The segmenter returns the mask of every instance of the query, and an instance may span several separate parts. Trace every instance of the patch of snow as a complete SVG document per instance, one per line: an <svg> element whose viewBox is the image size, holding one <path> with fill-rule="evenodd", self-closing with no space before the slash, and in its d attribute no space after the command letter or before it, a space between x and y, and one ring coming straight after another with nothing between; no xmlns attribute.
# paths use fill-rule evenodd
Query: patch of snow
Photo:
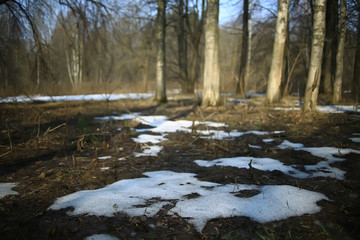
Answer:
<svg viewBox="0 0 360 240"><path fill-rule="evenodd" d="M100 170L105 171L105 170L109 170L111 168L109 167L101 167Z"/></svg>
<svg viewBox="0 0 360 240"><path fill-rule="evenodd" d="M304 146L303 144L299 143L293 143L287 140L285 140L277 147L281 149L291 148L296 149L303 148Z"/></svg>
<svg viewBox="0 0 360 240"><path fill-rule="evenodd" d="M111 159L111 156L102 156L97 158L100 160L104 160Z"/></svg>
<svg viewBox="0 0 360 240"><path fill-rule="evenodd" d="M113 101L123 99L144 99L148 98L153 97L153 93L128 93L124 94L100 94L78 95L74 95L52 96L44 96L40 95L28 96L22 96L10 97L0 98L0 103L26 102L41 101L45 102L49 102L72 101L88 101L92 100L96 101L101 100Z"/></svg>
<svg viewBox="0 0 360 240"><path fill-rule="evenodd" d="M136 138L132 138L135 142L140 143L151 143L155 144L168 140L162 135L157 135L141 134Z"/></svg>
<svg viewBox="0 0 360 240"><path fill-rule="evenodd" d="M260 149L263 147L260 146L248 144L248 146L252 148Z"/></svg>
<svg viewBox="0 0 360 240"><path fill-rule="evenodd" d="M348 138L352 141L358 143L360 143L360 138Z"/></svg>
<svg viewBox="0 0 360 240"><path fill-rule="evenodd" d="M197 231L201 232L209 219L239 216L246 216L261 223L275 221L305 214L313 214L322 210L316 203L321 200L329 199L323 194L285 185L276 185L262 186L239 184L231 184L223 185L216 183L200 181L191 173L179 173L168 171L144 172L147 177L134 179L121 180L101 189L81 191L59 198L47 210L56 210L71 207L74 208L66 213L72 215L87 214L92 215L113 216L119 211L132 217L145 215L151 217L161 210L163 206L171 204L175 206L168 213L174 216L179 215L194 225ZM242 198L235 195L241 191L253 189L261 192L249 198ZM186 195L197 193L199 197L187 199Z"/></svg>
<svg viewBox="0 0 360 240"><path fill-rule="evenodd" d="M157 156L159 152L164 148L161 146L153 145L155 146L146 146L143 151L142 153L134 153L135 158L136 157L149 156Z"/></svg>
<svg viewBox="0 0 360 240"><path fill-rule="evenodd" d="M317 110L321 112L328 113L337 113L354 112L358 112L359 110L356 106L340 105L327 105L325 106L317 106Z"/></svg>
<svg viewBox="0 0 360 240"><path fill-rule="evenodd" d="M199 160L193 161L198 165L202 167L222 166L226 166L249 169L250 161L252 167L263 171L272 171L277 170L282 172L288 175L299 178L305 178L310 176L307 174L298 170L292 166L287 166L278 160L270 158L265 158L243 157L235 157L233 158L224 158L216 159L211 161Z"/></svg>
<svg viewBox="0 0 360 240"><path fill-rule="evenodd" d="M272 134L278 134L284 131L275 131L271 132L265 131L257 131L239 132L235 130L227 132L220 130L206 129L208 130L200 130L196 129L197 126L202 125L215 128L227 127L229 125L219 122L201 121L178 120L174 121L168 120L166 116L158 115L160 116L145 116L126 114L124 114L119 117L125 119L133 119L142 123L152 126L154 128L140 129L136 129L137 132L151 132L163 134L170 133L174 133L178 131L188 132L189 133L195 130L198 133L203 135L202 138L209 139L226 140L230 140L236 137L239 137L245 134L267 135Z"/></svg>
<svg viewBox="0 0 360 240"><path fill-rule="evenodd" d="M117 159L120 161L122 161L126 159L125 157L121 157Z"/></svg>
<svg viewBox="0 0 360 240"><path fill-rule="evenodd" d="M295 165L287 166L277 159L265 158L241 157L215 159L211 161L195 160L198 165L203 167L222 166L226 166L249 169L250 160L252 167L263 171L272 171L277 170L282 172L287 175L298 178L319 177L327 177L336 178L341 180L345 179L345 171L331 166L332 163L344 161L346 159L340 156L352 153L360 154L360 151L352 149L345 149L329 147L304 147L303 144L297 143L292 143L284 139L283 143L278 146L281 149L291 148L297 151L306 151L315 156L326 160L321 161L314 165ZM310 173L303 172L297 169L297 167L303 167Z"/></svg>
<svg viewBox="0 0 360 240"><path fill-rule="evenodd" d="M299 111L302 109L298 107L276 107L272 109L277 110L292 111Z"/></svg>
<svg viewBox="0 0 360 240"><path fill-rule="evenodd" d="M89 236L84 239L85 240L120 240L119 238L112 236L108 234L94 234L96 235Z"/></svg>
<svg viewBox="0 0 360 240"><path fill-rule="evenodd" d="M18 185L18 183L0 183L0 199L1 199L7 195L18 195L18 192L12 190L12 188Z"/></svg>
<svg viewBox="0 0 360 240"><path fill-rule="evenodd" d="M321 161L314 165L305 165L304 167L307 171L311 171L311 177L319 177L317 176L325 177L330 177L339 179L343 181L346 172L335 167L330 166L331 163L340 162L346 160L340 156L352 153L360 154L360 151L352 149L347 148L345 149L341 148L327 147L304 147L303 144L297 143L292 143L284 139L283 143L278 146L279 148L283 149L287 148L291 148L297 151L306 151L314 156L325 159L325 161ZM335 157L339 155L340 157Z"/></svg>
<svg viewBox="0 0 360 240"><path fill-rule="evenodd" d="M276 140L272 139L264 139L262 140L264 143L268 143L273 142Z"/></svg>
<svg viewBox="0 0 360 240"><path fill-rule="evenodd" d="M316 110L325 113L337 113L354 112L358 112L359 110L356 106L340 105L323 105L325 106L318 105ZM298 107L275 107L274 110L295 111L299 111L302 109Z"/></svg>

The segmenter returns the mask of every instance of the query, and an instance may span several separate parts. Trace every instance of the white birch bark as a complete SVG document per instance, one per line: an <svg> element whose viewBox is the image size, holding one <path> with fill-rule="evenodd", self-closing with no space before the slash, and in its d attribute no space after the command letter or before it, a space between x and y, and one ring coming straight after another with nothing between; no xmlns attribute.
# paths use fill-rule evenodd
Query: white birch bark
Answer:
<svg viewBox="0 0 360 240"><path fill-rule="evenodd" d="M321 68L323 53L323 49L325 34L325 22L326 4L326 0L316 0L314 7L314 17L313 32L311 48L311 55L305 94L303 109L304 113L309 112L316 111L316 107L319 89L321 72Z"/></svg>
<svg viewBox="0 0 360 240"><path fill-rule="evenodd" d="M278 0L278 13L275 33L275 37L272 58L270 71L268 80L267 93L266 98L268 103L270 104L276 101L280 98L280 88L283 71L284 63L284 56L286 43L287 33L288 35L287 28L288 22L289 0Z"/></svg>
<svg viewBox="0 0 360 240"><path fill-rule="evenodd" d="M203 81L202 106L216 106L221 104L220 89L220 76L219 53L219 28L218 24L219 8L219 0L207 0L207 5L205 39L205 57Z"/></svg>

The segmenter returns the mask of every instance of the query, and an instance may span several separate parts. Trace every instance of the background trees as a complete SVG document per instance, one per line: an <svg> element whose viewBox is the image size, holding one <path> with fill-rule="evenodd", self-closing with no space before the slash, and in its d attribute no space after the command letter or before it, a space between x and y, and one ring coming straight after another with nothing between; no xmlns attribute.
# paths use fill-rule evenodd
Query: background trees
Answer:
<svg viewBox="0 0 360 240"><path fill-rule="evenodd" d="M184 93L193 93L199 90L206 90L204 74L205 62L209 60L205 52L205 44L211 39L205 35L205 10L211 5L204 0L175 0L159 1L166 4L164 15L167 19L164 29L168 32L164 36L166 48L163 55L164 62L162 74L157 74L157 17L158 1L152 0L147 1L47 0L1 0L0 5L0 90L2 95L46 93L52 94L104 92L156 91L156 77L161 75L168 89L180 89ZM311 65L311 42L314 28L312 20L316 9L312 0L289 1L289 23L286 28L287 35L284 51L283 64L276 64L272 59L274 43L276 37L277 0L262 1L254 0L228 0L219 2L220 12L231 12L232 16L226 18L230 21L218 23L219 33L219 71L221 82L216 91L244 96L249 92L267 92L272 78L271 69L272 64L284 67L276 72L282 75L280 88L276 87L275 96L296 94L304 97L306 81ZM346 33L344 40L343 67L341 91L346 91L345 100L359 95L359 61L359 1L347 0ZM328 95L332 93L335 76L335 59L341 34L338 14L339 6L337 0L328 0L327 27L325 37L324 57L322 64L322 91ZM330 102L332 98L320 96L322 101ZM165 93L165 86L160 92Z"/></svg>

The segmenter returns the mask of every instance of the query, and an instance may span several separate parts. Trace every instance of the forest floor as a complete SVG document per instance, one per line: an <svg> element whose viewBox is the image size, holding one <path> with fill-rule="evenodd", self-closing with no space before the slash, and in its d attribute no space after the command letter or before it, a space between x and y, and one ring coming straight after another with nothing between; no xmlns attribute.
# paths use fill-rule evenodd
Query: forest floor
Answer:
<svg viewBox="0 0 360 240"><path fill-rule="evenodd" d="M8 195L0 200L0 239L81 239L97 233L106 233L121 239L357 239L360 234L360 155L353 153L344 156L346 160L333 165L346 172L344 180L329 177L295 178L278 171L267 171L230 167L201 167L193 162L198 159L207 160L242 156L278 158L287 166L299 161L303 164L312 164L321 160L306 152L291 150L280 150L277 146L285 140L314 147L328 147L360 149L360 144L350 140L354 133L360 133L360 117L352 113L333 114L323 113L304 115L299 111L280 111L265 107L259 102L214 108L199 108L193 99L179 97L159 106L150 100L122 100L109 102L99 101L0 104L0 182L15 182L19 184L12 189L19 195ZM124 214L117 214L112 217L85 215L68 216L65 210L47 210L58 198L82 190L98 189L123 179L143 178L143 172L170 170L175 172L196 173L199 180L224 184L235 183L248 184L275 185L284 184L325 194L330 200L322 200L317 203L321 208L321 212L265 223L259 223L247 217L238 216L209 220L200 234L186 219L168 215L165 208L153 217L130 217ZM197 131L167 133L168 140L159 144L164 147L157 156L135 157L133 152L141 152L142 145L131 140L140 134L134 130L144 127L141 123L131 120L94 121L94 118L136 112L143 116L164 115L173 120L179 119L220 122L227 124L226 130L249 131L284 131L271 136L272 142L262 141L270 136L248 134L229 140L202 139L197 136ZM98 158L101 156L111 156L111 160Z"/></svg>

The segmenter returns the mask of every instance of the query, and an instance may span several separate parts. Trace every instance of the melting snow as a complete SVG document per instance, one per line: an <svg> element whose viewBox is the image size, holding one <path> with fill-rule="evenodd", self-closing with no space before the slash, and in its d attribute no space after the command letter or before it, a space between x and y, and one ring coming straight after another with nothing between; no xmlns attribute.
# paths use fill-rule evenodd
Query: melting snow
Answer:
<svg viewBox="0 0 360 240"><path fill-rule="evenodd" d="M360 143L360 138L348 138L352 141L358 143Z"/></svg>
<svg viewBox="0 0 360 240"><path fill-rule="evenodd" d="M140 143L151 143L156 144L164 141L168 139L163 136L164 135L157 135L141 134L136 138L132 138L135 142Z"/></svg>
<svg viewBox="0 0 360 240"><path fill-rule="evenodd" d="M318 105L316 110L325 113L337 113L354 112L358 112L359 110L356 106L338 105L326 105L324 106ZM289 110L299 111L302 109L298 107L275 107L274 110L280 110L291 111Z"/></svg>
<svg viewBox="0 0 360 240"><path fill-rule="evenodd" d="M78 101L101 100L105 100L112 101L122 99L143 99L152 97L154 95L151 93L128 93L124 94L100 94L78 95L74 95L52 96L43 96L39 95L31 96L21 96L1 98L0 102L6 103L19 102L26 102L41 101L48 102L71 101Z"/></svg>
<svg viewBox="0 0 360 240"><path fill-rule="evenodd" d="M18 183L0 183L0 199L6 196L7 195L18 195L18 192L12 190L12 188L18 185Z"/></svg>
<svg viewBox="0 0 360 240"><path fill-rule="evenodd" d="M144 147L144 151L141 153L134 153L135 158L136 157L149 156L157 156L160 151L161 151L163 147L161 146L153 145L155 146L148 146Z"/></svg>
<svg viewBox="0 0 360 240"><path fill-rule="evenodd" d="M96 235L89 236L84 239L86 240L119 240L119 238L106 234L94 234Z"/></svg>
<svg viewBox="0 0 360 240"><path fill-rule="evenodd" d="M250 161L252 167L260 170L267 171L272 171L277 170L282 172L285 174L300 178L305 178L309 176L309 174L304 173L298 170L292 166L287 166L278 160L269 158L265 158L243 157L236 157L232 158L222 158L210 161L200 160L193 161L199 165L199 166L203 167L222 166L226 166L249 169Z"/></svg>
<svg viewBox="0 0 360 240"><path fill-rule="evenodd" d="M238 216L245 216L262 223L284 219L294 216L300 216L304 214L313 214L322 210L315 202L329 199L323 194L285 185L276 185L262 186L239 184L229 184L225 185L209 182L200 181L195 178L195 174L189 173L178 173L170 171L158 171L144 173L147 177L142 178L122 180L97 190L89 190L77 192L57 199L55 203L47 209L52 210L58 210L63 208L74 207L74 211L67 211L69 215L87 214L92 215L113 216L118 212L122 212L130 216L140 216L145 215L152 218L165 205L174 205L169 211L169 215L177 214L194 225L199 233L204 228L208 220L216 218L222 218ZM242 198L235 195L243 190L256 190L261 192L249 198ZM199 197L187 199L186 195L197 193Z"/></svg>
<svg viewBox="0 0 360 240"><path fill-rule="evenodd" d="M213 161L195 160L195 162L200 166L206 167L219 166L228 166L240 168L249 168L250 161L252 161L251 166L254 168L265 171L272 171L277 170L282 172L287 175L299 178L316 177L330 177L344 180L346 171L330 166L332 163L344 161L346 159L344 158L337 157L337 155L342 156L351 153L360 154L360 151L351 149L345 149L329 147L304 147L303 144L297 143L292 143L286 140L278 146L280 149L291 148L298 151L306 151L317 157L325 159L324 161L321 161L314 165L296 165L286 166L280 161L275 159L267 158L240 157L228 158L223 158L212 160ZM297 167L304 167L306 171L309 171L310 173L303 172L297 169Z"/></svg>
<svg viewBox="0 0 360 240"><path fill-rule="evenodd" d="M112 159L111 158L111 156L102 156L97 158L100 160Z"/></svg>

